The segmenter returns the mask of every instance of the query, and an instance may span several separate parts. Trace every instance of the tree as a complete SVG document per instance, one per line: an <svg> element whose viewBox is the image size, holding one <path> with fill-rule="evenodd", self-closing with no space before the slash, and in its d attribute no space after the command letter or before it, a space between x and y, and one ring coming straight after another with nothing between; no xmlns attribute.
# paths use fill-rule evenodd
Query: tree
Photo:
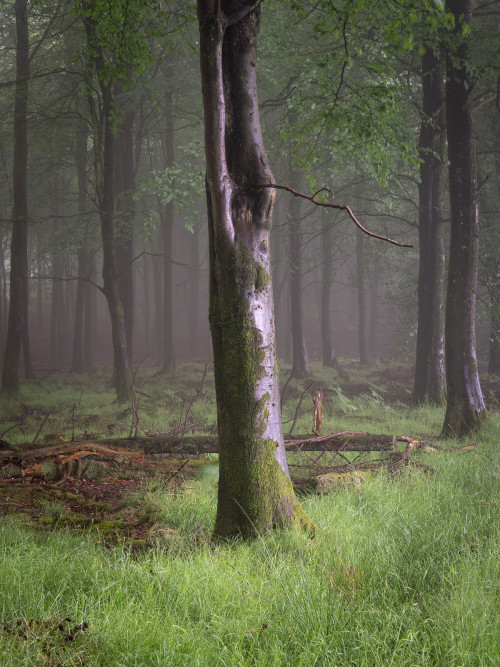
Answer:
<svg viewBox="0 0 500 667"><path fill-rule="evenodd" d="M200 60L204 111L207 203L209 232L210 279L210 313L218 419L220 468L217 512L214 534L225 539L239 534L249 536L281 526L311 525L295 498L288 472L281 421L270 266L270 229L275 196L273 190L261 186L273 181L262 140L256 86L256 52L260 18L259 2L246 3L239 0L197 0L200 33Z"/></svg>
<svg viewBox="0 0 500 667"><path fill-rule="evenodd" d="M26 348L28 337L27 305L28 299L28 254L27 250L28 230L27 173L27 158L28 154L27 131L28 81L30 72L29 59L29 38L27 8L27 0L16 0L15 6L16 28L16 78L14 112L14 143L12 233L11 246L10 296L8 322L4 360L2 370L2 390L9 395L15 395L19 387L19 372L18 368L21 344Z"/></svg>
<svg viewBox="0 0 500 667"><path fill-rule="evenodd" d="M419 201L419 241L418 318L413 404L429 403L440 404L444 401L445 383L444 352L444 251L441 206L445 157L445 135L444 75L442 57L429 45L422 57L422 81L423 103L419 148L421 161L420 168Z"/></svg>
<svg viewBox="0 0 500 667"><path fill-rule="evenodd" d="M479 380L475 344L475 315L479 228L478 213L478 193L472 113L471 95L474 87L473 70L470 54L470 42L468 38L472 14L471 0L446 0L446 10L455 18L447 52L446 113L449 162L449 182L451 229L445 327L445 350L447 393L447 404L442 436L462 436L478 426L485 417L486 413Z"/></svg>

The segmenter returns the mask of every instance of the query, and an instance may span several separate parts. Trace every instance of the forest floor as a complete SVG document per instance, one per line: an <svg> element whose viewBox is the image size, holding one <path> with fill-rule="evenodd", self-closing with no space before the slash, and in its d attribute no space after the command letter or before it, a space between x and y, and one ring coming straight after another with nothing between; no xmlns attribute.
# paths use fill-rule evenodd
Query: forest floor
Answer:
<svg viewBox="0 0 500 667"><path fill-rule="evenodd" d="M500 381L483 375L482 386L490 413L488 424L464 442L445 441L443 451L426 448L414 453L415 464L395 477L385 469L364 471L330 487L331 492L302 495L302 504L320 530L313 543L302 536L271 536L255 544L213 545L209 534L215 513L217 455L205 455L185 460L165 455L154 464L139 452L133 466L89 467L83 475L54 480L37 477L10 478L5 466L0 474L0 665L228 664L494 665L498 654L499 546L498 502L500 419ZM184 364L173 377L158 376L148 368L136 374L137 405L117 408L103 369L88 377L39 371L37 380L23 383L20 399L0 402L0 449L23 451L91 439L185 433L215 434L214 376L200 364ZM322 389L325 415L322 433L345 430L398 435L436 441L444 414L442 408L410 408L412 370L402 364L376 364L365 369L346 360L342 375L315 365L312 379L288 381L289 367L282 372L284 432L306 433L312 430L312 397ZM331 469L335 456L288 455L294 479ZM346 456L353 470L376 459L378 453Z"/></svg>

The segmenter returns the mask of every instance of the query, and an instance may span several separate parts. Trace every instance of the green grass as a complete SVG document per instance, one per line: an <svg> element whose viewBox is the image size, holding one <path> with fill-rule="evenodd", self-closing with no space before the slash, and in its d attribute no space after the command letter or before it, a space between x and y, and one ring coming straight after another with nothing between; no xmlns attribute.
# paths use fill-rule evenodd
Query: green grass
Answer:
<svg viewBox="0 0 500 667"><path fill-rule="evenodd" d="M106 549L88 535L76 535L62 529L43 532L13 519L0 524L0 626L23 619L43 622L70 616L73 623L89 622L89 627L68 643L39 626L26 638L0 631L0 665L212 665L361 666L496 665L500 654L499 468L486 457L499 461L500 415L494 413L481 431L469 439L478 442L477 451L418 453L419 459L433 467L433 475L418 470L391 480L383 473L368 476L360 494L354 487L346 487L324 496L305 495L300 502L319 529L314 539L292 533L266 535L250 543L212 544L209 537L215 514L217 478L209 473L180 492L157 480L128 500L157 525L157 548L133 555L122 548ZM443 410L386 404L378 391L367 388L365 397L346 398L345 391L328 400L326 431L347 429L406 434L439 432ZM295 432L311 430L306 416ZM59 508L47 505L46 514L57 514ZM285 409L294 412L296 396ZM200 401L200 417L209 420Z"/></svg>

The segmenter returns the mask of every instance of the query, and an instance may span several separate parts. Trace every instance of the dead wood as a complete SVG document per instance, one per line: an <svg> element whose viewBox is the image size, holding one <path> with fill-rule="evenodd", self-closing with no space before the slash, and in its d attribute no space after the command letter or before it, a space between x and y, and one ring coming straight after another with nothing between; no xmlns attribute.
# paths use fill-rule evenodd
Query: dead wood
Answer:
<svg viewBox="0 0 500 667"><path fill-rule="evenodd" d="M151 471L162 464L159 455L168 455L184 459L199 455L218 452L218 436L201 435L185 436L163 436L136 438L110 438L92 442L62 442L41 448L33 448L31 444L25 444L26 449L0 451L0 479L24 477L55 480L69 475L77 477L88 473L90 464L103 476L105 470L112 469L125 473L138 465ZM317 437L306 434L297 436L284 442L289 453L312 452L331 453L343 457L343 452L359 452L359 456L368 452L388 452L389 458L373 461L369 465L392 467L395 471L407 465L414 449L429 443L420 442L408 437L345 431ZM407 442L407 447L403 453L396 452L398 442ZM349 468L357 467L357 460L349 463L346 459Z"/></svg>

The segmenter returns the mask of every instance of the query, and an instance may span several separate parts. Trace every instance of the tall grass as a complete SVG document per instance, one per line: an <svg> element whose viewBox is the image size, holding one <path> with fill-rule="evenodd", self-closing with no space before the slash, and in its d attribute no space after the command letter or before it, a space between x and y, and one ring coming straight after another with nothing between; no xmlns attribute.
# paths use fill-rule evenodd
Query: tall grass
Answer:
<svg viewBox="0 0 500 667"><path fill-rule="evenodd" d="M57 665L384 665L495 665L500 653L498 519L498 478L490 461L471 452L426 454L425 459L436 470L433 475L414 474L389 481L383 474L368 479L361 493L347 487L331 495L304 497L302 504L319 529L314 540L292 533L265 535L251 543L210 544L209 536L215 509L216 482L209 479L192 485L182 494L173 495L165 485L150 486L141 500L145 514L170 530L170 536L149 552L133 556L122 550L107 551L89 539L62 532L43 534L9 520L0 527L0 620L70 618L89 622L89 629L59 650ZM0 640L0 665L42 664L48 637L14 638L4 634ZM499 422L493 418L486 431L490 444L482 443L481 454L495 455L493 437L499 433Z"/></svg>

